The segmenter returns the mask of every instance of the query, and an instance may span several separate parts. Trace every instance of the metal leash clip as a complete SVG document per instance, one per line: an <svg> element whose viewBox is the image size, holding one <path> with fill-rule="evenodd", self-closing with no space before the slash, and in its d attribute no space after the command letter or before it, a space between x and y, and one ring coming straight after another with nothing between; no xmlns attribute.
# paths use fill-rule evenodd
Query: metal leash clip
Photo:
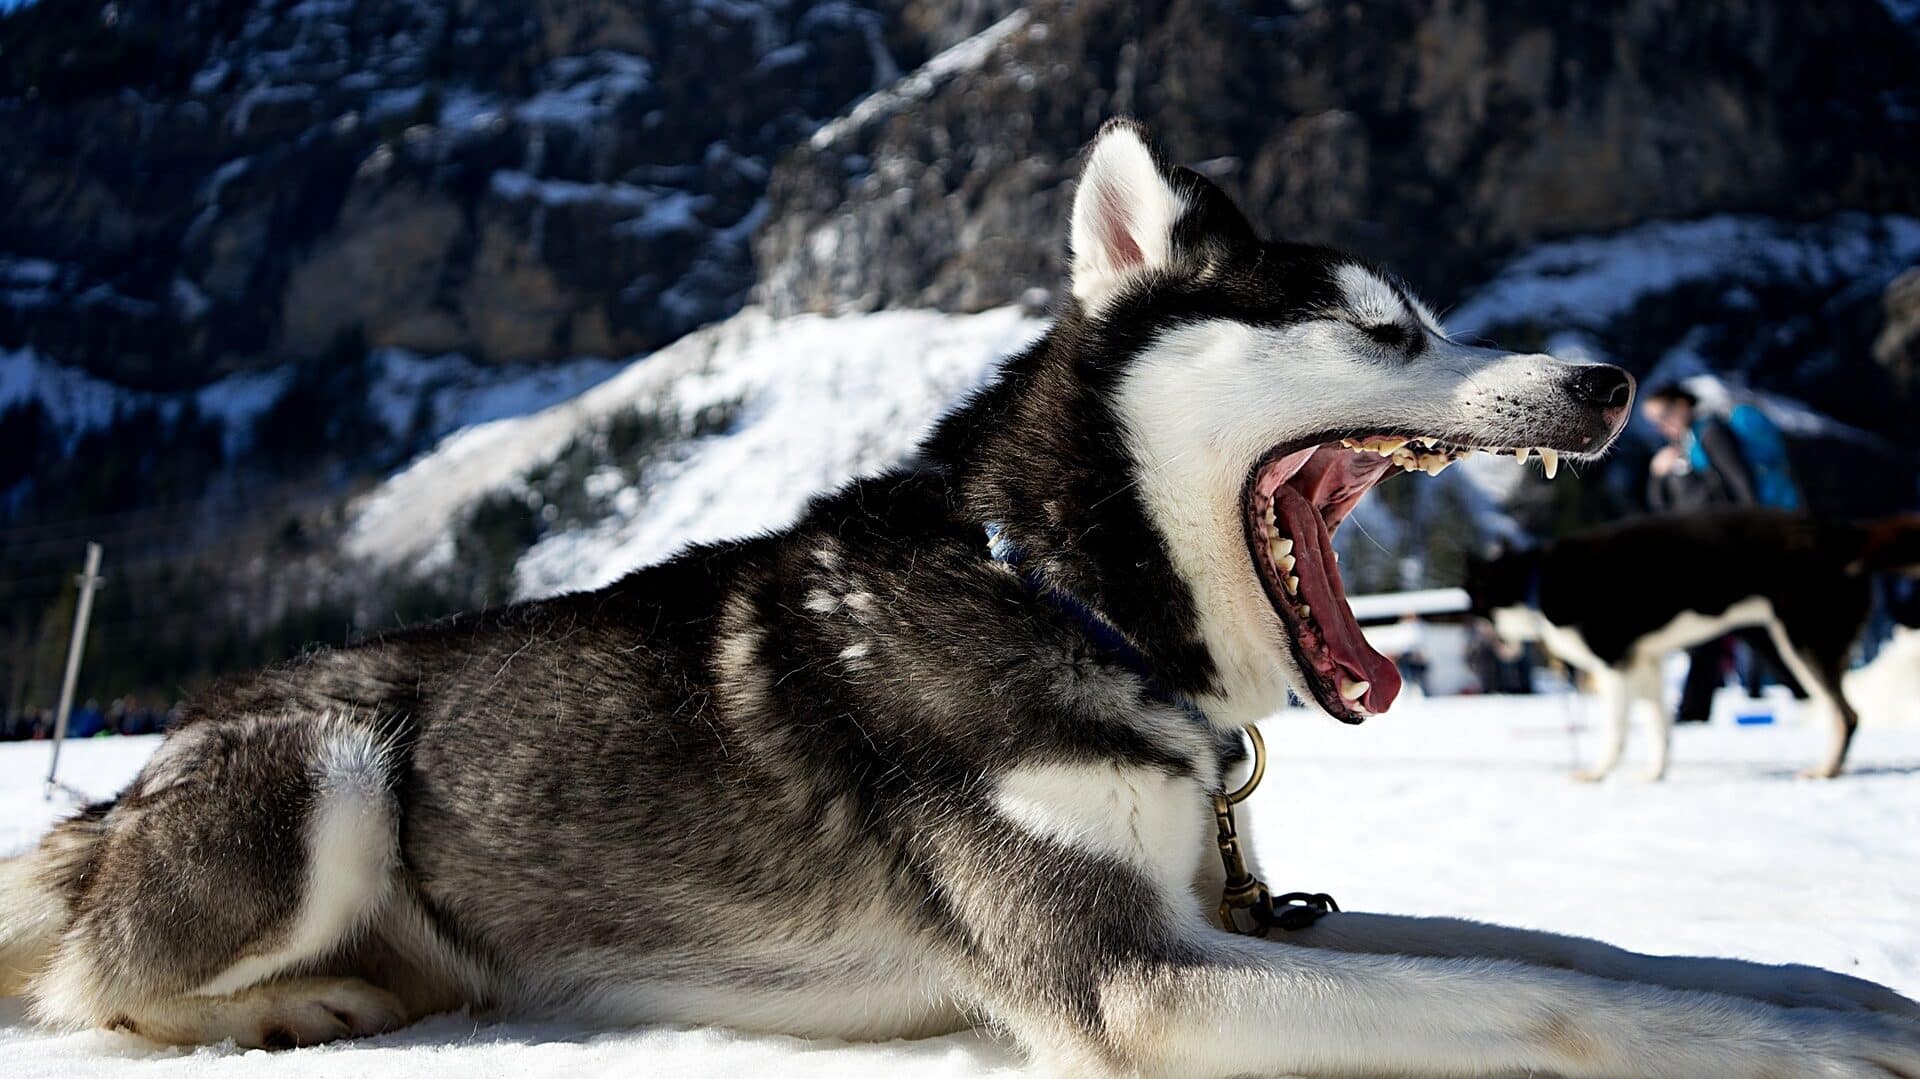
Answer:
<svg viewBox="0 0 1920 1079"><path fill-rule="evenodd" d="M1218 918L1225 929L1236 934L1267 937L1274 928L1293 932L1308 927L1325 914L1340 910L1335 900L1325 893L1291 892L1274 900L1267 886L1249 871L1236 829L1233 807L1251 794L1264 776L1266 753L1264 741L1256 728L1245 728L1253 747L1254 763L1252 772L1245 783L1232 793L1218 792L1211 795L1217 830L1216 841L1226 875Z"/></svg>

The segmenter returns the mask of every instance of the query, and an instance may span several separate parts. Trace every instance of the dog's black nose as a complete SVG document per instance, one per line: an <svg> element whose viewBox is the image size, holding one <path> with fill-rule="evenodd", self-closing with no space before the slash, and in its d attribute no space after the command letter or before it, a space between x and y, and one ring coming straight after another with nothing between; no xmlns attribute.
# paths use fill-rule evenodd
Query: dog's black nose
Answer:
<svg viewBox="0 0 1920 1079"><path fill-rule="evenodd" d="M1570 378L1569 388L1573 395L1583 403L1606 409L1623 408L1631 401L1634 387L1633 377L1618 366L1602 364L1591 364L1583 367Z"/></svg>

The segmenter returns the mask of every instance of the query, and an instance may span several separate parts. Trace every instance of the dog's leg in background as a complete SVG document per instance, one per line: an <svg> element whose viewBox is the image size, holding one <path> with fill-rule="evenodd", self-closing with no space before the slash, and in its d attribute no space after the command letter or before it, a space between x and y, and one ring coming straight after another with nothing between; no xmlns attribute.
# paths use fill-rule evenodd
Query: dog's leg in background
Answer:
<svg viewBox="0 0 1920 1079"><path fill-rule="evenodd" d="M1828 724L1829 739L1819 762L1801 773L1803 778L1832 778L1840 772L1858 724L1858 717L1842 691L1842 679L1845 668L1845 651L1834 657L1820 655L1813 649L1789 638L1781 621L1775 618L1767 627L1781 657L1808 694L1809 700L1819 708Z"/></svg>
<svg viewBox="0 0 1920 1079"><path fill-rule="evenodd" d="M1575 778L1588 782L1596 782L1604 778L1617 766L1623 755L1633 700L1633 689L1626 671L1616 668L1599 667L1590 671L1603 702L1603 711L1607 725L1600 757L1590 766L1575 773Z"/></svg>
<svg viewBox="0 0 1920 1079"><path fill-rule="evenodd" d="M1652 756L1648 765L1640 774L1639 778L1651 782L1663 779L1669 764L1674 717L1662 693L1660 666L1662 656L1637 659L1628 673L1628 692L1630 699L1636 698L1643 702L1649 711Z"/></svg>

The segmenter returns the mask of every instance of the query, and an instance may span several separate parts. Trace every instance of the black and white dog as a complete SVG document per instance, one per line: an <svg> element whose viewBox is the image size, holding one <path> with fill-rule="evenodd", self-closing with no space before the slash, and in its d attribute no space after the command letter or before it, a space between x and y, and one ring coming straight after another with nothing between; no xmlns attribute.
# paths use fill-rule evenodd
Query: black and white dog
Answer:
<svg viewBox="0 0 1920 1079"><path fill-rule="evenodd" d="M1595 781L1609 774L1621 760L1633 702L1648 701L1654 724L1654 755L1645 778L1659 780L1667 769L1672 720L1662 697L1661 661L1672 652L1714 640L1735 628L1763 628L1774 650L1827 718L1831 734L1823 757L1803 774L1827 779L1841 772L1858 720L1842 689L1842 677L1869 614L1871 574L1920 568L1920 518L1895 518L1871 524L1817 521L1780 510L1753 508L1635 519L1470 565L1467 586L1474 614L1491 619L1500 635L1514 641L1537 640L1566 663L1591 675L1606 702L1609 734L1600 760L1577 776Z"/></svg>
<svg viewBox="0 0 1920 1079"><path fill-rule="evenodd" d="M1196 173L1162 164L1135 125L1111 123L1090 148L1072 212L1073 299L1050 332L936 429L914 464L821 497L792 528L751 540L696 548L604 588L393 633L210 690L127 790L58 827L37 850L0 868L0 971L47 1024L124 1028L161 1041L297 1045L388 1029L443 1008L572 1015L610 1023L695 1022L804 1035L886 1039L991 1024L1060 1074L1920 1076L1920 1008L1884 987L1811 968L1638 955L1589 941L1455 921L1336 913L1270 940L1224 932L1216 917L1224 875L1215 845L1223 740L1298 695L1346 723L1388 708L1399 678L1356 629L1328 537L1371 486L1403 470L1435 471L1466 450L1537 446L1552 454L1597 454L1625 420L1633 387L1623 371L1458 345L1395 279L1330 249L1261 241L1227 197Z"/></svg>

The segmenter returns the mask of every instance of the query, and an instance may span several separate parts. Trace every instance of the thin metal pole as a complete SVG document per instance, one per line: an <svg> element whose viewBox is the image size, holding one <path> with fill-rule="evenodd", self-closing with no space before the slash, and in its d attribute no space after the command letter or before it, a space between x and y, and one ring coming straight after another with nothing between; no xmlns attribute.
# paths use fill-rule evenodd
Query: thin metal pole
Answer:
<svg viewBox="0 0 1920 1079"><path fill-rule="evenodd" d="M100 581L99 572L102 550L98 543L88 542L86 550L85 568L78 580L80 588L61 693L59 700L53 737L53 752L46 784L45 797L50 800L57 787L56 777L62 745L65 738L96 585Z"/></svg>

